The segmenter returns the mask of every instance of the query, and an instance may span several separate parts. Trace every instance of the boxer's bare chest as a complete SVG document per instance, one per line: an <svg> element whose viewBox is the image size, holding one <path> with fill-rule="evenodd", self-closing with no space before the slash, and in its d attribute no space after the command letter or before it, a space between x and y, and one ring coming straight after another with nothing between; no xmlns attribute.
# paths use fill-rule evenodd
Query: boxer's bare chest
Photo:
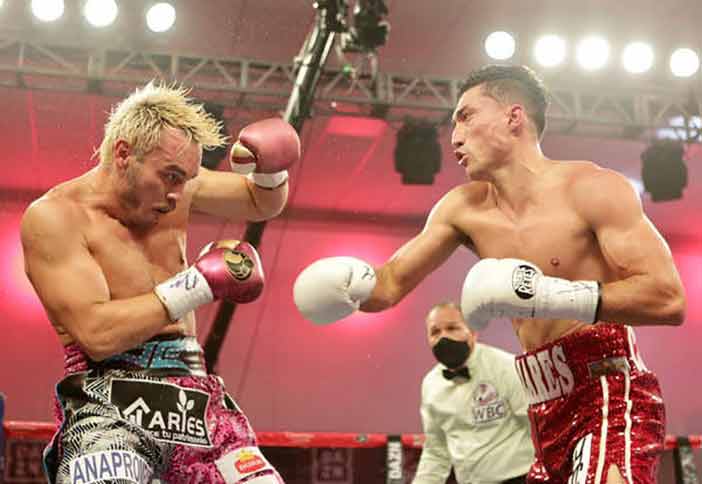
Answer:
<svg viewBox="0 0 702 484"><path fill-rule="evenodd" d="M556 194L546 195L518 213L502 209L497 205L483 209L464 223L477 253L482 258L517 258L527 260L538 265L546 274L570 279L601 278L608 272L593 230L563 198Z"/></svg>
<svg viewBox="0 0 702 484"><path fill-rule="evenodd" d="M539 266L545 274L572 280L595 280L606 281L611 278L612 273L601 251L594 231L569 203L566 198L557 193L549 193L516 214L508 210L503 210L496 204L473 213L471 217L462 219L463 228L469 235L475 251L481 258L515 258L527 260ZM523 347L529 351L581 327L583 322L562 320L513 320L513 326Z"/></svg>
<svg viewBox="0 0 702 484"><path fill-rule="evenodd" d="M92 225L88 233L88 244L94 258L100 266L109 287L112 300L135 296L149 292L156 285L184 268L186 264L186 238L185 231L169 227L156 227L146 232L136 232L125 227L113 219L104 219Z"/></svg>

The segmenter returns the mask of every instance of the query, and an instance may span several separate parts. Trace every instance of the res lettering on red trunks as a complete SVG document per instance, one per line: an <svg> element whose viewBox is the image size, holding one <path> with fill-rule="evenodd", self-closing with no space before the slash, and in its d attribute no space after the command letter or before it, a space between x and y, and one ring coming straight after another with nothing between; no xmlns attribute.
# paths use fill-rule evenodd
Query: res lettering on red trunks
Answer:
<svg viewBox="0 0 702 484"><path fill-rule="evenodd" d="M574 387L574 376L567 363L563 349L560 344L516 359L516 369L531 404L538 404L571 393Z"/></svg>

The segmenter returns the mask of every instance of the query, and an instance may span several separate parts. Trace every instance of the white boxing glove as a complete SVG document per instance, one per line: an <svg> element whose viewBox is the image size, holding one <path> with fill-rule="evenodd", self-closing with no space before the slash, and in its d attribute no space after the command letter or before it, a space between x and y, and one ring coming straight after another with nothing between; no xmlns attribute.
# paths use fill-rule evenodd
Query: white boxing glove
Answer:
<svg viewBox="0 0 702 484"><path fill-rule="evenodd" d="M295 303L299 311L309 320L318 324L325 324L337 321L355 312L370 296L376 284L376 277L374 269L367 263L359 259L351 257L334 257L318 260L303 270L296 279L293 290Z"/></svg>
<svg viewBox="0 0 702 484"><path fill-rule="evenodd" d="M537 266L527 261L516 259L495 259L489 258L481 260L472 267L466 276L461 295L461 307L464 318L472 329L479 330L485 328L490 320L498 318L555 319L571 319L591 323L596 321L600 300L600 284L596 281L571 281L555 277L545 276Z"/></svg>

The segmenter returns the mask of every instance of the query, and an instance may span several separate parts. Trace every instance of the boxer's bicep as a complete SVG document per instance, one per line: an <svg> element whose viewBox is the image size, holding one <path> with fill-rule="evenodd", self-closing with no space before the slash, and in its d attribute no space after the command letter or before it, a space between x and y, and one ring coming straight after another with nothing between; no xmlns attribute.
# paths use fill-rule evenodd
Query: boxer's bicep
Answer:
<svg viewBox="0 0 702 484"><path fill-rule="evenodd" d="M75 338L85 325L91 309L95 305L109 300L109 289L101 269L90 253L84 242L81 232L75 228L73 221L64 217L60 210L54 210L50 207L38 204L29 208L22 220L21 233L25 263L25 271L53 323L59 325Z"/></svg>
<svg viewBox="0 0 702 484"><path fill-rule="evenodd" d="M618 277L624 278L637 275L677 275L670 251L664 239L643 212L641 201L631 185L623 176L608 170L603 170L592 177L590 190L584 185L579 199L580 211L594 232L600 249L610 268L614 270Z"/></svg>
<svg viewBox="0 0 702 484"><path fill-rule="evenodd" d="M580 192L580 211L594 232L602 254L614 277L603 286L600 318L609 321L626 321L632 324L679 324L684 320L685 298L683 285L666 242L644 214L639 198L624 176L604 170L602 176L593 177L595 183Z"/></svg>

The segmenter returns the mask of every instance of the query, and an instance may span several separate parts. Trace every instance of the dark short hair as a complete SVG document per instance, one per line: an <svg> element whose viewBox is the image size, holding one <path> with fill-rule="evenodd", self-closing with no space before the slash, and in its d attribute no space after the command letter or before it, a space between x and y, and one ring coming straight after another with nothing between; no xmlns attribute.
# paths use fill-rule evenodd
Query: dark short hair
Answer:
<svg viewBox="0 0 702 484"><path fill-rule="evenodd" d="M527 114L536 125L538 138L541 138L546 126L546 110L548 106L548 92L542 80L529 68L525 66L503 65L487 65L470 73L461 85L459 95L476 86L482 86L484 94L500 102L520 102L525 106Z"/></svg>

